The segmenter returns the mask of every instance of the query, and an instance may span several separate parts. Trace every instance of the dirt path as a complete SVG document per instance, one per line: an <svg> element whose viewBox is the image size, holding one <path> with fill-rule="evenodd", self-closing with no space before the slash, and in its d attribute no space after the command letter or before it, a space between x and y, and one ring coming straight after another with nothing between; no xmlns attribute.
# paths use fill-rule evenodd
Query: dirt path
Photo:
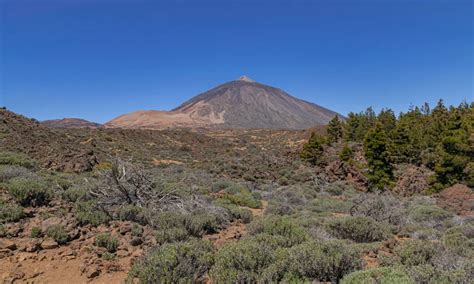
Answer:
<svg viewBox="0 0 474 284"><path fill-rule="evenodd" d="M206 235L202 238L212 241L214 245L217 249L221 248L223 245L230 241L235 241L240 239L247 234L247 229L246 224L239 220L233 222L226 228L215 234ZM268 205L268 201L262 200L262 208L253 208L245 207L241 206L241 208L247 209L251 211L254 217L255 218L262 217Z"/></svg>

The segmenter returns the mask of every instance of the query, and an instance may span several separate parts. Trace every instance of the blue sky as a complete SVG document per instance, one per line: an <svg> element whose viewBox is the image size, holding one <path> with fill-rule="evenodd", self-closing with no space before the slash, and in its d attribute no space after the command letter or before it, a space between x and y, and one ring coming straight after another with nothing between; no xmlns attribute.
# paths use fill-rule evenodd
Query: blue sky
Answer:
<svg viewBox="0 0 474 284"><path fill-rule="evenodd" d="M448 104L459 104L462 100L473 101L473 70L474 62L473 39L473 2L457 0L403 0L251 1L222 1L64 0L0 0L0 104L16 112L42 120L51 118L78 117L103 123L118 115L140 109L171 109L188 99L218 84L235 79L244 74L262 83L278 87L297 97L319 104L344 114L371 106L377 110L388 106L398 112L407 109L411 104L420 105L426 101L433 105L441 97Z"/></svg>

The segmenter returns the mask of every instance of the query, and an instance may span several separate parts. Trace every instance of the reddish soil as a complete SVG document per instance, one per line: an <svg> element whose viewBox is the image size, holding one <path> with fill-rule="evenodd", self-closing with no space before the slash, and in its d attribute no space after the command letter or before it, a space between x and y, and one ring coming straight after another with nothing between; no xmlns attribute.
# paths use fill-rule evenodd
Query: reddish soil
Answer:
<svg viewBox="0 0 474 284"><path fill-rule="evenodd" d="M211 240L216 248L218 249L228 242L238 240L247 234L247 226L239 220L233 222L226 228L215 234L210 234L203 237L204 239ZM251 211L254 217L259 217L263 216L264 212L268 205L268 201L262 200L262 208L258 208L240 207L247 209Z"/></svg>
<svg viewBox="0 0 474 284"><path fill-rule="evenodd" d="M442 191L439 195L437 201L438 206L443 208L454 212L459 215L464 216L474 216L474 210L473 212L474 204L474 192L470 188L465 185L460 184L456 184Z"/></svg>

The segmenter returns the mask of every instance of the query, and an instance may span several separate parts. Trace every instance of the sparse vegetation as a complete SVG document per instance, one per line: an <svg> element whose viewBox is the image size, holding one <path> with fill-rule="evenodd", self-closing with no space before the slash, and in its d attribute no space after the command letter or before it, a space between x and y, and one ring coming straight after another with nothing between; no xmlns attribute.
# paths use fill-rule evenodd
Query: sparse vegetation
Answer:
<svg viewBox="0 0 474 284"><path fill-rule="evenodd" d="M368 217L358 216L356 217L348 217L335 219L328 222L327 226L328 230L338 238L347 239L362 243L379 241L384 239L386 237L387 233L383 225Z"/></svg>
<svg viewBox="0 0 474 284"><path fill-rule="evenodd" d="M0 225L1 223L12 222L16 222L20 220L24 216L23 209L22 207L15 204L8 204L1 200L0 201Z"/></svg>
<svg viewBox="0 0 474 284"><path fill-rule="evenodd" d="M253 130L178 130L58 129L45 135L32 132L30 136L46 145L52 138L64 144L65 150L56 145L51 153L29 152L38 162L22 154L17 155L12 143L0 145L0 237L12 241L26 253L62 249L61 260L74 258L83 262L82 276L104 273L107 268L114 269L141 254L129 272L128 281L132 283L173 283L204 282L208 278L215 283L245 282L272 283L302 283L321 282L346 283L470 283L474 255L473 232L470 216L472 209L469 204L471 167L470 136L473 128L465 118L471 116L472 106L444 108L440 105L429 111L413 109L397 117L388 109L377 115L371 110L332 120L330 128L315 128L313 136L307 131ZM463 183L453 197L434 193L454 183ZM84 244L79 253L65 250ZM100 264L84 264L86 256ZM71 153L84 153L83 158L69 157ZM58 163L58 156L75 162ZM17 255L19 248L4 253ZM88 271L89 265L98 271ZM368 264L380 267L367 268Z"/></svg>
<svg viewBox="0 0 474 284"><path fill-rule="evenodd" d="M46 233L46 235L50 237L55 240L58 244L64 244L68 242L69 238L69 237L65 229L62 225L54 225L52 226L47 228Z"/></svg>
<svg viewBox="0 0 474 284"><path fill-rule="evenodd" d="M51 194L48 186L39 180L21 177L17 177L10 180L7 185L8 190L11 195L23 206L41 206L47 204L51 198Z"/></svg>
<svg viewBox="0 0 474 284"><path fill-rule="evenodd" d="M141 283L179 283L198 282L203 280L204 273L210 268L213 263L213 248L210 242L199 240L190 240L192 241L165 244L150 252L134 264L129 274L129 283L135 278L139 279Z"/></svg>
<svg viewBox="0 0 474 284"><path fill-rule="evenodd" d="M119 244L119 240L111 235L107 233L103 233L96 236L94 244L98 247L106 248L109 253L114 253L117 249Z"/></svg>

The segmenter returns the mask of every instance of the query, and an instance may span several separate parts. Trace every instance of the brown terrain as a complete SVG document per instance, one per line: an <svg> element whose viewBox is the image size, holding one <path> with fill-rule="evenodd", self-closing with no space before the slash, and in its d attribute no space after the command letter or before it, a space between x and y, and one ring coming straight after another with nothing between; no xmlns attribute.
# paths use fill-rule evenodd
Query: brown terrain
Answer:
<svg viewBox="0 0 474 284"><path fill-rule="evenodd" d="M337 157L342 143L325 149L326 166L314 168L300 162L298 156L302 146L313 131L324 132L324 127L316 127L309 130L235 129L170 129L166 130L89 128L49 128L34 120L0 109L0 150L27 154L37 162L34 169L51 178L58 178L63 174L72 173L65 178L78 177L81 182L98 174L103 166L115 157L134 162L155 173L163 184L171 181L174 186L183 186L187 191L191 185L201 190L211 188L214 182L223 180L241 183L261 194L261 208L255 209L239 204L238 209L250 211L254 219L263 220L267 215L297 212L319 212L327 215L312 215L329 220L350 218L352 213L347 208L366 188L367 179L359 168L366 163L361 145L350 145L354 151L354 165L341 162ZM126 279L132 265L158 244L155 235L157 229L143 224L143 234L136 238L132 231L133 222L113 220L107 225L92 226L79 224L74 213L74 203L67 202L57 195L46 207L24 207L25 217L16 222L5 223L6 237L0 237L0 279L5 283L121 283ZM414 166L402 166L396 172L395 198L401 202L412 202L426 191L431 172L425 168ZM429 198L429 206L437 205L467 221L473 216L473 192L468 186L457 184ZM363 253L364 269L379 267L385 258L396 256L396 248L416 237L415 233L408 236L404 234L391 235ZM230 242L236 242L251 236L243 219L232 219L225 223L216 231L204 234L202 238L212 241L216 251ZM69 241L65 244L59 244L48 236L32 237L32 227L38 227L45 231L49 227L60 224L67 230ZM99 233L109 233L120 241L112 257L102 248L93 243ZM14 202L7 190L0 184L0 200ZM217 191L204 193L211 200L222 198L225 192ZM343 182L345 189L340 191L334 184ZM401 203L390 210L409 207ZM382 216L386 209L376 208ZM318 208L331 205L336 204L334 208ZM320 204L312 204L316 200L325 201ZM207 283L211 283L210 276L206 274ZM368 200L378 195L366 195ZM272 189L261 189L264 185ZM317 237L325 238L327 233ZM423 223L419 230L425 229Z"/></svg>
<svg viewBox="0 0 474 284"><path fill-rule="evenodd" d="M62 118L64 119L60 119L46 120L41 122L41 124L47 127L52 128L98 128L102 127L102 125L98 123L88 121L83 119L75 118Z"/></svg>
<svg viewBox="0 0 474 284"><path fill-rule="evenodd" d="M326 125L337 113L312 103L298 99L279 89L255 82L247 77L243 76L238 80L225 83L216 87L193 98L172 111L142 110L120 116L106 123L105 126L111 128L132 128L163 129L169 127L187 127L238 128L253 129L257 128L278 129L304 129L318 125Z"/></svg>

